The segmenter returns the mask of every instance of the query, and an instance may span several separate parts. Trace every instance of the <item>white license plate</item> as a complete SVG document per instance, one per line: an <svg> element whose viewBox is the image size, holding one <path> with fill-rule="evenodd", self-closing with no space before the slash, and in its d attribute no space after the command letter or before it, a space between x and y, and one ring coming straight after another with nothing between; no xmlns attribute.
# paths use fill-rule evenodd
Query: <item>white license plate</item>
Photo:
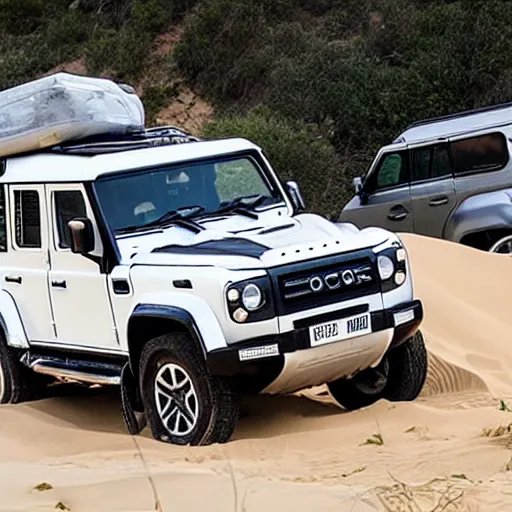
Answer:
<svg viewBox="0 0 512 512"><path fill-rule="evenodd" d="M312 347L343 340L371 333L371 322L369 312L351 317L316 325L309 328L310 336L310 342Z"/></svg>

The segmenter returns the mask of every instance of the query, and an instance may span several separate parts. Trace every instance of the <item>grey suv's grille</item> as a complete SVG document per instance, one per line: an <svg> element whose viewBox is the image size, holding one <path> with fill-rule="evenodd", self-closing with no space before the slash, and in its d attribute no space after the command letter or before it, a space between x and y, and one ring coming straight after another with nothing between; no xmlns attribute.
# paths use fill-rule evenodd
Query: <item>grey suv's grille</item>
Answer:
<svg viewBox="0 0 512 512"><path fill-rule="evenodd" d="M357 297L379 292L380 288L375 266L374 259L370 256L355 258L353 254L351 259L343 258L329 258L328 262L321 260L300 265L295 264L293 269L284 267L278 274L273 275L278 295L278 302L281 307L280 314L286 314L346 300Z"/></svg>

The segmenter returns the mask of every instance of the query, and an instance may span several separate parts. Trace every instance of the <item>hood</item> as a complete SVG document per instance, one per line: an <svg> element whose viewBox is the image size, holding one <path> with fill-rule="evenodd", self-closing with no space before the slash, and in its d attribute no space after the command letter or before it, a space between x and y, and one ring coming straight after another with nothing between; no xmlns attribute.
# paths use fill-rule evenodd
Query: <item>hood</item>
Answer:
<svg viewBox="0 0 512 512"><path fill-rule="evenodd" d="M183 227L172 225L161 230L148 233L138 233L117 240L124 260L134 264L166 264L219 266L232 269L269 267L373 247L385 242L392 233L378 228L357 229L353 224L335 224L315 214L301 214L294 217L287 216L285 209L279 208L260 213L258 219L250 219L237 214L215 219L202 219L200 223L204 229L197 234Z"/></svg>

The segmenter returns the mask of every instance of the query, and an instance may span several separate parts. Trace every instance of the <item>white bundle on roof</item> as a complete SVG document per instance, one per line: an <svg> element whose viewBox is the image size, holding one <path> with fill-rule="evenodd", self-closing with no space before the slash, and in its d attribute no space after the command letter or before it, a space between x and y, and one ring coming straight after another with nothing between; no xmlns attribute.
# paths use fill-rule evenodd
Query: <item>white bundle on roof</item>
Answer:
<svg viewBox="0 0 512 512"><path fill-rule="evenodd" d="M110 80L86 77L64 73L59 73L0 92L0 156L12 155L50 147L67 141L78 140L92 135L113 134L122 134L142 130L145 122L144 108L138 96L128 88L120 86Z"/></svg>

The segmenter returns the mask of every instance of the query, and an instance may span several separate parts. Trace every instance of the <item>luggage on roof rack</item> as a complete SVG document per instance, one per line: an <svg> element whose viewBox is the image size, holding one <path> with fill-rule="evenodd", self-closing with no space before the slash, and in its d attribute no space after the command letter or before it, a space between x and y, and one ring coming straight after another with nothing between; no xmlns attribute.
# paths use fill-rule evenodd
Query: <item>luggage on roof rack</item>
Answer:
<svg viewBox="0 0 512 512"><path fill-rule="evenodd" d="M0 92L0 157L43 149L69 141L75 141L98 135L120 135L144 131L145 116L143 104L132 88L125 85L119 85L109 80L62 73L58 73Z"/></svg>

